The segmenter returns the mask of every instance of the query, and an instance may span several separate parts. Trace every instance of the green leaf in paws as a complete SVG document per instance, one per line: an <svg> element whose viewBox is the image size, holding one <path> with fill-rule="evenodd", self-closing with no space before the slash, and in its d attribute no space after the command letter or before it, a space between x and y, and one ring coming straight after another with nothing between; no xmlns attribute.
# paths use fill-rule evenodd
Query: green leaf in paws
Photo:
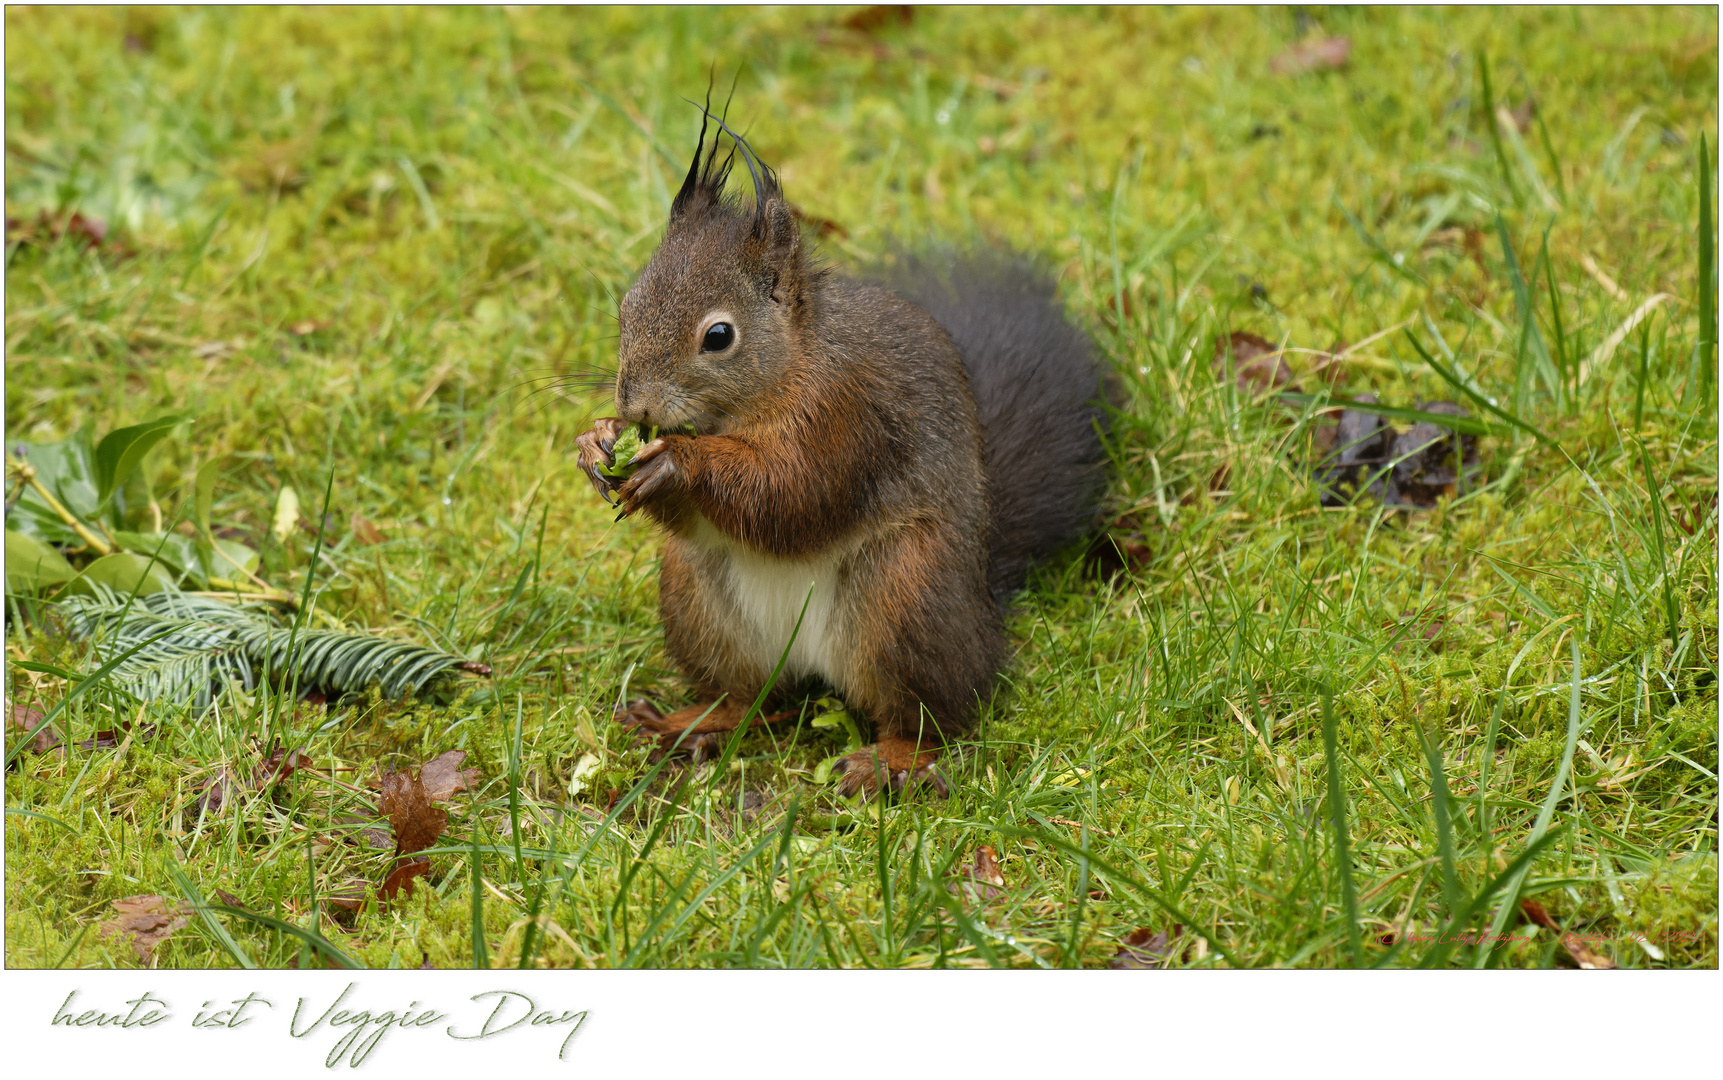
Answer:
<svg viewBox="0 0 1723 1080"><path fill-rule="evenodd" d="M613 465L598 465L599 473L616 480L624 480L635 472L634 459L641 449L656 438L658 430L656 426L633 425L626 429L617 439L612 449Z"/></svg>

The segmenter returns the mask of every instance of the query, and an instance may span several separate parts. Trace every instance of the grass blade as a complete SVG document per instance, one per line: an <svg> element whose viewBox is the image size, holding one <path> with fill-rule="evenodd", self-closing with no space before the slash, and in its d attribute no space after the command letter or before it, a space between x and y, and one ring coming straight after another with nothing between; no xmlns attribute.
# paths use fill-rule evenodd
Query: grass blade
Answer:
<svg viewBox="0 0 1723 1080"><path fill-rule="evenodd" d="M1503 410L1470 388L1425 350L1411 330L1406 330L1406 337L1420 357L1445 380L1478 406L1531 435L1544 445L1566 456L1559 445L1538 429L1509 412Z"/></svg>
<svg viewBox="0 0 1723 1080"><path fill-rule="evenodd" d="M1577 631L1572 640L1572 674L1569 717L1563 753L1549 791L1539 810L1526 851L1513 865L1520 867L1491 926L1488 940L1496 940L1517 909L1519 893L1530 864L1526 856L1541 846L1570 773L1579 733L1580 717L1581 656Z"/></svg>
<svg viewBox="0 0 1723 1080"><path fill-rule="evenodd" d="M201 921L222 947L242 968L255 970L258 966L246 950L233 938L227 929L215 916L210 906L206 904L199 890L177 862L172 862L168 867L182 893L198 913Z"/></svg>
<svg viewBox="0 0 1723 1080"><path fill-rule="evenodd" d="M1699 331L1696 346L1701 377L1701 393L1708 399L1716 372L1718 332L1717 309L1717 283L1708 149L1705 134L1701 131L1696 154L1696 185L1699 204L1697 234L1698 259L1697 304Z"/></svg>
<svg viewBox="0 0 1723 1080"><path fill-rule="evenodd" d="M1484 122L1490 137L1500 176L1514 203L1518 205L1520 201L1520 194L1513 179L1498 124L1487 55L1481 50L1476 54L1476 64L1483 102Z"/></svg>
<svg viewBox="0 0 1723 1080"><path fill-rule="evenodd" d="M480 819L475 809L472 815L470 868L471 880L471 911L473 968L477 970L488 970L490 965L485 935L483 887L481 873L482 867L479 840Z"/></svg>
<svg viewBox="0 0 1723 1080"><path fill-rule="evenodd" d="M1347 940L1353 966L1358 967L1363 962L1358 917L1358 902L1352 867L1345 800L1340 772L1336 728L1331 696L1324 694L1322 699L1324 752L1326 763L1329 817L1334 830L1335 856L1342 888L1343 911L1347 924Z"/></svg>

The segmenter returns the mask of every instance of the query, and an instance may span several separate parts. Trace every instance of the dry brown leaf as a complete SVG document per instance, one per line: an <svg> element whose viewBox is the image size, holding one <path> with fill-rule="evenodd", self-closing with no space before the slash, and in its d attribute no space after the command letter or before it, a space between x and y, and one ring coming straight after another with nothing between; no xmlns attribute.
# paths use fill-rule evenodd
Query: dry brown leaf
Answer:
<svg viewBox="0 0 1723 1080"><path fill-rule="evenodd" d="M53 726L42 724L46 714L32 707L20 704L11 704L8 710L8 733L28 734L33 728L35 733L30 737L26 748L32 753L44 753L61 745L62 739Z"/></svg>
<svg viewBox="0 0 1723 1080"><path fill-rule="evenodd" d="M989 846L984 845L977 848L973 865L970 871L970 876L979 881L984 881L1002 888L1005 884L995 851Z"/></svg>
<svg viewBox="0 0 1723 1080"><path fill-rule="evenodd" d="M378 889L378 894L382 903L387 904L394 902L398 894L404 890L406 895L402 899L411 898L414 890L414 879L428 874L430 867L429 857L419 857L396 866L388 875Z"/></svg>
<svg viewBox="0 0 1723 1080"><path fill-rule="evenodd" d="M368 848L375 850L391 850L394 846L394 841L388 832L370 825L371 818L350 814L343 814L337 820L337 824L343 827L336 834L349 842L357 842Z"/></svg>
<svg viewBox="0 0 1723 1080"><path fill-rule="evenodd" d="M197 804L200 813L218 813L241 796L261 790L276 780L286 781L297 769L311 767L312 761L301 748L290 751L278 748L253 768L249 781L240 770L224 766L204 785Z"/></svg>
<svg viewBox="0 0 1723 1080"><path fill-rule="evenodd" d="M223 767L207 783L198 797L197 808L199 814L218 814L239 794L245 786L238 776L230 769Z"/></svg>
<svg viewBox="0 0 1723 1080"><path fill-rule="evenodd" d="M1183 935L1183 926L1175 923L1170 933L1165 930L1156 932L1147 927L1135 929L1123 939L1117 952L1107 965L1111 968L1121 970L1155 969L1162 967L1173 957L1169 942Z"/></svg>
<svg viewBox="0 0 1723 1080"><path fill-rule="evenodd" d="M1572 932L1566 932L1560 937L1560 942L1578 966L1586 970L1614 970L1616 965L1611 959L1590 949L1587 943L1578 935Z"/></svg>
<svg viewBox="0 0 1723 1080"><path fill-rule="evenodd" d="M1441 495L1452 496L1476 478L1478 458L1476 434L1459 434L1459 463L1455 459L1455 431L1431 422L1420 422L1395 438L1388 458L1393 461L1391 492L1396 496L1386 501L1426 508L1434 507ZM1465 418L1471 414L1449 401L1426 402L1416 405L1420 411Z"/></svg>
<svg viewBox="0 0 1723 1080"><path fill-rule="evenodd" d="M480 770L476 767L463 770L458 768L468 755L466 750L451 750L424 764L420 772L420 779L428 798L434 801L447 801L457 792L471 789L479 778Z"/></svg>
<svg viewBox="0 0 1723 1080"><path fill-rule="evenodd" d="M156 945L173 933L187 925L190 911L181 905L170 903L159 895L150 894L129 897L112 902L118 916L101 924L99 931L101 937L126 935L138 957L145 964L151 964Z"/></svg>
<svg viewBox="0 0 1723 1080"><path fill-rule="evenodd" d="M380 810L389 817L395 837L396 855L410 854L432 846L447 826L448 816L446 812L432 805L418 777L402 772L385 772L382 777L382 789L379 801Z"/></svg>
<svg viewBox="0 0 1723 1080"><path fill-rule="evenodd" d="M67 238L82 245L87 250L105 249L109 254L125 257L132 255L132 250L124 244L109 241L109 227L103 220L75 212L64 218L43 210L32 222L8 216L5 220L5 229L8 242L41 246Z"/></svg>
<svg viewBox="0 0 1723 1080"><path fill-rule="evenodd" d="M91 739L77 741L76 746L88 750L114 748L121 744L131 732L131 724L123 720L117 729L105 729L96 731ZM154 737L158 730L158 725L147 725L137 730L137 741L145 741Z"/></svg>
<svg viewBox="0 0 1723 1080"><path fill-rule="evenodd" d="M313 767L313 762L302 747L290 751L280 748L276 749L264 759L257 771L256 785L262 787L273 781L288 779L297 769Z"/></svg>
<svg viewBox="0 0 1723 1080"><path fill-rule="evenodd" d="M371 883L361 877L350 880L344 885L326 894L323 899L330 909L330 913L341 924L351 924L353 918L364 909Z"/></svg>
<svg viewBox="0 0 1723 1080"><path fill-rule="evenodd" d="M1225 373L1230 353L1232 369L1239 391L1249 394L1258 394L1293 385L1293 374L1282 352L1276 345L1257 335L1244 331L1235 331L1229 335L1216 338L1212 369L1218 377Z"/></svg>
<svg viewBox="0 0 1723 1080"><path fill-rule="evenodd" d="M1539 926L1557 932L1561 944L1580 969L1593 970L1606 970L1615 969L1616 965L1611 959L1591 950L1585 940L1577 934L1565 930L1549 914L1539 901L1522 898L1520 905L1522 913L1531 921Z"/></svg>
<svg viewBox="0 0 1723 1080"><path fill-rule="evenodd" d="M1350 41L1345 35L1325 38L1310 38L1299 42L1282 51L1269 61L1268 66L1271 73L1282 76L1298 75L1318 70L1332 70L1344 67L1349 59Z"/></svg>

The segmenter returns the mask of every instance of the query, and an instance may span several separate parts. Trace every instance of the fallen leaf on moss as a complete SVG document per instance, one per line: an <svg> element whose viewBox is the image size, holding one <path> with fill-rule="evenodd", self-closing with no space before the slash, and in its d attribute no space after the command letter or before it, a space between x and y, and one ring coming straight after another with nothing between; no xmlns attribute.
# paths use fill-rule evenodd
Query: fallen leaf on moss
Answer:
<svg viewBox="0 0 1723 1080"><path fill-rule="evenodd" d="M411 854L432 846L447 826L448 814L433 805L420 776L401 771L385 771L381 777L380 811L390 819L395 839L396 856Z"/></svg>
<svg viewBox="0 0 1723 1080"><path fill-rule="evenodd" d="M302 747L289 751L283 748L277 748L267 756L259 767L256 782L260 787L274 781L285 781L298 769L312 767L313 762Z"/></svg>
<svg viewBox="0 0 1723 1080"><path fill-rule="evenodd" d="M150 894L129 897L114 901L112 905L118 914L115 918L101 924L99 931L101 937L120 935L126 937L140 960L147 965L152 962L155 947L163 940L189 923L189 910L182 905L171 903L159 895Z"/></svg>
<svg viewBox="0 0 1723 1080"><path fill-rule="evenodd" d="M1135 929L1123 939L1117 952L1107 965L1111 968L1121 970L1136 970L1161 968L1173 958L1169 942L1183 935L1183 926L1175 923L1170 933L1165 930L1157 932L1145 927Z"/></svg>
<svg viewBox="0 0 1723 1080"><path fill-rule="evenodd" d="M1520 903L1521 911L1528 919L1541 927L1551 930L1558 934L1561 945L1579 968L1587 970L1606 970L1615 969L1617 965L1610 959L1590 949L1585 940L1573 932L1564 930L1562 926L1551 917L1539 901L1523 898Z"/></svg>
<svg viewBox="0 0 1723 1080"><path fill-rule="evenodd" d="M275 781L285 781L298 769L311 767L312 761L302 748L289 751L278 747L252 769L249 779L239 770L224 766L206 783L199 797L197 805L200 813L218 813L237 798L263 790Z"/></svg>
<svg viewBox="0 0 1723 1080"><path fill-rule="evenodd" d="M1321 460L1318 471L1322 506L1344 506L1354 498L1360 485L1364 485L1368 494L1389 502L1392 477L1384 473L1394 434L1378 414L1354 409L1344 409L1339 414L1331 445L1331 452ZM1366 404L1376 404L1375 394L1358 394L1355 401Z"/></svg>
<svg viewBox="0 0 1723 1080"><path fill-rule="evenodd" d="M343 886L325 895L324 899L331 906L350 913L357 913L363 909L368 882L362 879L354 879Z"/></svg>
<svg viewBox="0 0 1723 1080"><path fill-rule="evenodd" d="M116 748L131 732L131 723L122 721L119 728L98 730L92 738L78 741L75 745L86 750ZM147 725L138 729L137 735L138 741L146 741L153 738L158 733L158 725Z"/></svg>
<svg viewBox="0 0 1723 1080"><path fill-rule="evenodd" d="M457 792L471 789L480 776L480 770L476 767L463 770L458 768L468 755L466 750L451 750L424 764L420 772L420 779L428 798L434 801L447 801Z"/></svg>
<svg viewBox="0 0 1723 1080"><path fill-rule="evenodd" d="M210 779L198 796L196 807L199 814L218 814L239 794L243 784L237 775L230 769L223 767Z"/></svg>
<svg viewBox="0 0 1723 1080"><path fill-rule="evenodd" d="M429 858L422 856L397 865L388 875L378 889L378 894L382 902L386 904L394 902L398 894L404 890L405 894L404 899L412 897L414 888L414 879L428 874L430 867Z"/></svg>
<svg viewBox="0 0 1723 1080"><path fill-rule="evenodd" d="M20 704L12 704L8 710L8 733L23 736L34 730L34 734L29 736L26 749L34 753L44 753L62 745L61 737L52 725L43 724L45 716L40 710Z"/></svg>
<svg viewBox="0 0 1723 1080"><path fill-rule="evenodd" d="M1420 422L1394 439L1391 456L1394 463L1392 480L1400 502L1422 508L1435 507L1438 498L1445 494L1451 497L1463 489L1474 479L1478 462L1477 435L1460 434L1457 461L1454 429L1429 422ZM1449 401L1419 402L1419 411L1463 418L1470 416L1465 409Z"/></svg>
<svg viewBox="0 0 1723 1080"><path fill-rule="evenodd" d="M1215 356L1211 368L1218 377L1224 375L1230 355L1232 370L1238 389L1245 394L1258 394L1283 388L1293 383L1293 374L1282 352L1276 345L1257 335L1243 330L1215 338Z"/></svg>

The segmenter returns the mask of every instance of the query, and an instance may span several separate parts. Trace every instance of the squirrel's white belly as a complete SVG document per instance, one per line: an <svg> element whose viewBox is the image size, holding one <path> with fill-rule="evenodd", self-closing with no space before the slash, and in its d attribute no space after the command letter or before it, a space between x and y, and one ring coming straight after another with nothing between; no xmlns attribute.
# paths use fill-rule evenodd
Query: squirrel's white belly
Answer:
<svg viewBox="0 0 1723 1080"><path fill-rule="evenodd" d="M724 580L715 583L725 590L739 620L746 646L762 669L770 673L795 634L780 682L806 676L819 676L841 689L849 683L850 638L840 589L842 561L849 552L839 549L808 560L778 559L729 540L702 518L692 538L695 545L720 554Z"/></svg>

